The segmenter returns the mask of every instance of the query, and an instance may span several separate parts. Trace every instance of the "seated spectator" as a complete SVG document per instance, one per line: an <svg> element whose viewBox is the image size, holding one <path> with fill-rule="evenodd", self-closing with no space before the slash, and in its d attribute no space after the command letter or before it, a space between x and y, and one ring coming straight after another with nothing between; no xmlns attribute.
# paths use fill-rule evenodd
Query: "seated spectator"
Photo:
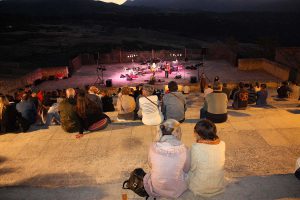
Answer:
<svg viewBox="0 0 300 200"><path fill-rule="evenodd" d="M201 120L194 126L194 135L196 139L196 143L192 145L191 150L191 169L189 173L189 189L196 195L204 197L210 197L221 193L224 189L224 175L225 153L225 143L218 138L217 134L217 130L215 124L208 120Z"/></svg>
<svg viewBox="0 0 300 200"><path fill-rule="evenodd" d="M113 103L113 99L112 97L108 95L108 91L107 90L103 90L101 93L101 96L103 97L101 97L103 112L110 112L115 111L115 109Z"/></svg>
<svg viewBox="0 0 300 200"><path fill-rule="evenodd" d="M249 95L248 91L244 88L244 83L242 82L239 83L239 88L235 93L233 97L233 103L232 105L233 109L240 110L246 109L248 104Z"/></svg>
<svg viewBox="0 0 300 200"><path fill-rule="evenodd" d="M266 84L261 84L260 89L261 90L257 92L257 98L256 105L259 106L266 106L267 104L268 93Z"/></svg>
<svg viewBox="0 0 300 200"><path fill-rule="evenodd" d="M300 180L300 156L296 162L295 172L295 176Z"/></svg>
<svg viewBox="0 0 300 200"><path fill-rule="evenodd" d="M256 81L254 88L254 89L256 93L260 91L261 89L260 84L257 82Z"/></svg>
<svg viewBox="0 0 300 200"><path fill-rule="evenodd" d="M121 95L119 95L117 102L117 107L118 115L117 119L120 121L127 120L134 120L134 112L136 105L135 101L133 97L129 96L130 90L128 87L123 87L121 91Z"/></svg>
<svg viewBox="0 0 300 200"><path fill-rule="evenodd" d="M212 89L210 84L206 84L205 86L204 93L204 97L203 95L204 98L209 94L213 92L213 89Z"/></svg>
<svg viewBox="0 0 300 200"><path fill-rule="evenodd" d="M252 104L256 103L257 97L257 93L256 93L252 84L245 84L245 88L248 92L248 104Z"/></svg>
<svg viewBox="0 0 300 200"><path fill-rule="evenodd" d="M300 88L295 81L292 81L290 88L291 90L290 94L290 98L293 99L298 100L299 98L300 92Z"/></svg>
<svg viewBox="0 0 300 200"><path fill-rule="evenodd" d="M174 81L172 81L168 83L169 93L165 95L164 94L163 100L162 111L164 115L165 120L170 119L174 119L180 122L180 123L184 122L185 118L185 113L187 109L185 96L181 93L176 90L178 90L178 86L176 82Z"/></svg>
<svg viewBox="0 0 300 200"><path fill-rule="evenodd" d="M219 82L220 79L219 76L215 76L214 81L215 82Z"/></svg>
<svg viewBox="0 0 300 200"><path fill-rule="evenodd" d="M226 94L222 92L222 84L218 82L215 82L213 88L213 93L208 94L205 100L203 108L200 111L200 118L203 119L205 118L210 120L214 122L215 123L221 123L226 121L227 119L227 106L228 100Z"/></svg>
<svg viewBox="0 0 300 200"><path fill-rule="evenodd" d="M37 116L37 111L35 106L33 102L29 99L29 95L25 93L22 97L21 100L16 106L17 111L21 113L22 117L27 120L30 125L35 123Z"/></svg>
<svg viewBox="0 0 300 200"><path fill-rule="evenodd" d="M177 121L172 119L169 119L160 126L157 134L156 141L150 146L148 158L148 162L151 169L149 173L145 175L143 181L145 189L150 197L154 197L177 198L187 189L187 173L190 168L190 156L187 147L180 141L181 137L181 130L180 125Z"/></svg>
<svg viewBox="0 0 300 200"><path fill-rule="evenodd" d="M17 112L15 104L10 104L6 96L1 95L0 98L0 133L17 132L15 131L19 130L19 127L17 123L17 118L21 115Z"/></svg>
<svg viewBox="0 0 300 200"><path fill-rule="evenodd" d="M97 87L93 86L91 86L88 91L87 98L88 98L92 101L95 102L101 111L103 110L102 106L102 102L100 96L98 95L99 93L99 89Z"/></svg>
<svg viewBox="0 0 300 200"><path fill-rule="evenodd" d="M288 98L289 94L290 91L291 93L291 90L288 85L288 82L284 81L286 82L282 82L282 85L277 89L278 97L279 98Z"/></svg>
<svg viewBox="0 0 300 200"><path fill-rule="evenodd" d="M46 126L52 125L53 124L57 125L61 125L61 122L58 108L60 103L64 100L61 98L57 98L57 102L52 104L48 110L47 112L46 123L45 121Z"/></svg>
<svg viewBox="0 0 300 200"><path fill-rule="evenodd" d="M222 92L223 93L225 93L227 97L228 101L229 100L231 92L231 90L227 87L227 83L223 83Z"/></svg>
<svg viewBox="0 0 300 200"><path fill-rule="evenodd" d="M93 101L88 98L84 91L80 91L77 96L76 107L76 111L81 125L79 127L79 134L75 136L78 138L83 136L83 132L84 130L89 131L96 131L104 129L108 124L110 121L109 117L102 112L98 105Z"/></svg>
<svg viewBox="0 0 300 200"><path fill-rule="evenodd" d="M137 87L136 85L136 90L134 92L134 98L137 103L137 101L138 95L139 97L142 93L142 91L139 85Z"/></svg>
<svg viewBox="0 0 300 200"><path fill-rule="evenodd" d="M156 95L152 95L154 90L154 88L150 85L144 85L143 88L143 97L142 95L139 99L140 112L138 113L141 113L142 121L145 125L158 125L162 122L164 118L160 110L158 97Z"/></svg>
<svg viewBox="0 0 300 200"><path fill-rule="evenodd" d="M76 108L75 91L73 88L70 88L66 90L66 99L65 99L58 105L58 109L60 116L62 129L67 132L72 133L78 132L83 129L79 120L79 118L76 112Z"/></svg>
<svg viewBox="0 0 300 200"><path fill-rule="evenodd" d="M183 88L183 94L189 94L190 92L190 87L187 85L186 84Z"/></svg>

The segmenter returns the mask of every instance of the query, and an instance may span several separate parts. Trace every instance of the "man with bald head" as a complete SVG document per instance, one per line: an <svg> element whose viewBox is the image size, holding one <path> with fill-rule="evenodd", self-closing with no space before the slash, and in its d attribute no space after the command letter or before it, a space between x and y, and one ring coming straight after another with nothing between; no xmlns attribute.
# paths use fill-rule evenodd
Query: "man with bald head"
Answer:
<svg viewBox="0 0 300 200"><path fill-rule="evenodd" d="M74 89L72 88L70 88L66 90L66 99L65 99L59 104L58 109L60 115L61 121L61 125L63 130L70 133L79 132L81 124L80 126L80 124L79 119L76 112L76 104L75 95L76 93Z"/></svg>

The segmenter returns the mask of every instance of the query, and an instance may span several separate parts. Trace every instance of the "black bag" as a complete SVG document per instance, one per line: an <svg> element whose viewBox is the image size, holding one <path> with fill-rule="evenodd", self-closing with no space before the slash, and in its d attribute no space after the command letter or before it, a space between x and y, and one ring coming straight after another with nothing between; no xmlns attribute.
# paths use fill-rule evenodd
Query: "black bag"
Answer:
<svg viewBox="0 0 300 200"><path fill-rule="evenodd" d="M143 180L143 179L146 174L142 168L138 168L131 172L130 176L128 180L124 181L123 186L122 188L131 190L135 193L141 197L146 197L147 200L149 197L149 196L144 187Z"/></svg>

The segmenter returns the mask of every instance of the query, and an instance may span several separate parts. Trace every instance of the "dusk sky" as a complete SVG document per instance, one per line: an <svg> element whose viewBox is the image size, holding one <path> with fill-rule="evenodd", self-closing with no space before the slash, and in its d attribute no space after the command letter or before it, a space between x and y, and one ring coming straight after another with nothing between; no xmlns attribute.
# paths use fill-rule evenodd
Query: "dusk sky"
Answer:
<svg viewBox="0 0 300 200"><path fill-rule="evenodd" d="M125 2L127 0L102 0L100 1L107 2L113 2L111 3L121 4Z"/></svg>

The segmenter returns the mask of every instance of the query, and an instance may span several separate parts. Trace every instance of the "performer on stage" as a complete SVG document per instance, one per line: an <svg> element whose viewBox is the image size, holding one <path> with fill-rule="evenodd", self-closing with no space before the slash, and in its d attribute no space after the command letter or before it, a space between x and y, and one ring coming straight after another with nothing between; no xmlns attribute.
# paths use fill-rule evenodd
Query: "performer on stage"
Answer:
<svg viewBox="0 0 300 200"><path fill-rule="evenodd" d="M168 78L171 68L169 63L167 61L166 63L164 71L165 69L165 78Z"/></svg>
<svg viewBox="0 0 300 200"><path fill-rule="evenodd" d="M200 79L200 89L203 94L204 92L204 91L206 83L206 77L205 73L202 73Z"/></svg>

